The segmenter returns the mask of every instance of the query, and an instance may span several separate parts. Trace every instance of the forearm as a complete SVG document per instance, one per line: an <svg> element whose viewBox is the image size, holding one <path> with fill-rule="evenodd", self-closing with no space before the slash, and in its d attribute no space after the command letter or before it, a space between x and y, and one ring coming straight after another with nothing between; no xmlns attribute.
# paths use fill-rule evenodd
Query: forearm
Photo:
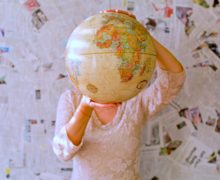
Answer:
<svg viewBox="0 0 220 180"><path fill-rule="evenodd" d="M157 62L161 69L163 69L172 72L178 73L183 71L183 66L181 64L169 50L162 45L155 39L152 36L153 43L156 49L157 57Z"/></svg>
<svg viewBox="0 0 220 180"><path fill-rule="evenodd" d="M70 140L74 145L78 145L80 144L85 132L85 130L87 126L89 120L91 116L93 109L93 108L88 105L82 104L84 105L80 105L74 114L74 115L71 119L66 125L66 129L68 137Z"/></svg>

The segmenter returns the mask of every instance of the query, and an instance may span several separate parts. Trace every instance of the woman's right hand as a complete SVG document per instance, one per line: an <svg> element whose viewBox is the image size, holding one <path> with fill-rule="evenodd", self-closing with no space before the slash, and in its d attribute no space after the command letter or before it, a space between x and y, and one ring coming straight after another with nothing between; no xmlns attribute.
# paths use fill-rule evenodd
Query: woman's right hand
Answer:
<svg viewBox="0 0 220 180"><path fill-rule="evenodd" d="M83 96L79 105L77 109L77 111L79 111L83 113L85 115L86 115L90 116L93 110L93 104L91 103L91 99L86 96Z"/></svg>

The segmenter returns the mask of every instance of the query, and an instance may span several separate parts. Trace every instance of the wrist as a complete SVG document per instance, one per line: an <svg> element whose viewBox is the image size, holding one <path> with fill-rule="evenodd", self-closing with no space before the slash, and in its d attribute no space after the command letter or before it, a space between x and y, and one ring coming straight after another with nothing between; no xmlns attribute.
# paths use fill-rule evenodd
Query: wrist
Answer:
<svg viewBox="0 0 220 180"><path fill-rule="evenodd" d="M80 103L79 107L77 108L76 112L82 114L84 116L90 116L93 110L93 106L92 108L89 104L84 103Z"/></svg>

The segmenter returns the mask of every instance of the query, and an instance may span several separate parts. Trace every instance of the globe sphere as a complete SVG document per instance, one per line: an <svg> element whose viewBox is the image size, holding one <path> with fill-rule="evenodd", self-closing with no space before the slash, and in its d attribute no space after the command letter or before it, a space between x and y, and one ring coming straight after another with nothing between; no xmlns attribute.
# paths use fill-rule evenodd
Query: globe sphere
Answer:
<svg viewBox="0 0 220 180"><path fill-rule="evenodd" d="M75 87L84 95L99 103L115 103L125 101L135 96L144 88L148 85L150 81L155 68L156 60L156 52L150 35L143 25L136 20L135 16L131 15L122 11L110 10L112 11L105 11L88 18L76 27L69 38L66 49L66 68L70 78Z"/></svg>

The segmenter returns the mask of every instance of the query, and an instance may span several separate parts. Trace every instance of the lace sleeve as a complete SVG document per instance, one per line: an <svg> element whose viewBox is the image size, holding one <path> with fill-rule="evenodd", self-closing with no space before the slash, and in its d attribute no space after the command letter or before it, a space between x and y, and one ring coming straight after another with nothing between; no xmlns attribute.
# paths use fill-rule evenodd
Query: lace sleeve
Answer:
<svg viewBox="0 0 220 180"><path fill-rule="evenodd" d="M76 146L70 141L67 135L65 125L71 118L72 117L75 110L76 104L75 106L74 100L76 103L77 99L77 95L75 95L70 91L65 91L60 97L58 104L56 118L55 134L53 140L52 145L54 153L55 153L60 160L67 161L72 159L75 153L79 150L83 143L83 141L81 141L81 144Z"/></svg>
<svg viewBox="0 0 220 180"><path fill-rule="evenodd" d="M157 67L157 77L155 81L150 85L150 87L145 89L141 96L142 107L146 110L147 108L147 116L149 117L153 115L170 102L178 93L181 89L184 83L185 79L185 71L183 70L182 72L176 73L170 72Z"/></svg>

